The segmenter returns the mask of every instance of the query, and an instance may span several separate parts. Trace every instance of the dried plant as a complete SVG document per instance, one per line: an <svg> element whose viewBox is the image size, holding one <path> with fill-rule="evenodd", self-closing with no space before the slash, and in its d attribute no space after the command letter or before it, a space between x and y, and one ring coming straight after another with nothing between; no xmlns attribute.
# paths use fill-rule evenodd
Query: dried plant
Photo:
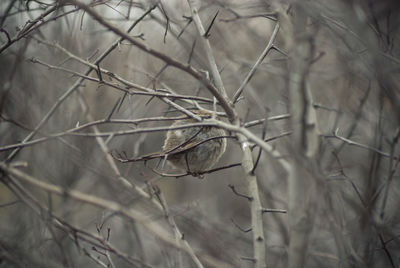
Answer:
<svg viewBox="0 0 400 268"><path fill-rule="evenodd" d="M360 0L356 1L301 1L219 0L215 1L49 0L8 0L0 2L0 216L0 266L11 267L367 267L400 267L399 173L400 99L400 45L400 4L395 1ZM165 134L191 134L172 146L163 146ZM194 151L215 150L195 166ZM205 130L219 130L212 135L201 136ZM180 169L168 164L168 156ZM198 110L208 110L205 117Z"/></svg>

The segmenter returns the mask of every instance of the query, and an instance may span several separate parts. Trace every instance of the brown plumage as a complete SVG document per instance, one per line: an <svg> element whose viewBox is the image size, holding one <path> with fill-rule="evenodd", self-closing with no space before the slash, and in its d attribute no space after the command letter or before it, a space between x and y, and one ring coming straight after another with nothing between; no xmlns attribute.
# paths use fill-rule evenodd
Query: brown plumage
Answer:
<svg viewBox="0 0 400 268"><path fill-rule="evenodd" d="M211 139L214 137L222 136L226 135L225 131L217 127L205 126L203 127L196 127L173 130L167 132L162 152L166 156L168 161L178 168L193 173L199 173L208 170L215 165L225 151L226 147L226 138ZM187 119L177 120L171 125L174 126L196 123L197 121L191 117ZM203 118L210 118L212 114L211 112L203 110L198 110L193 112L195 113Z"/></svg>

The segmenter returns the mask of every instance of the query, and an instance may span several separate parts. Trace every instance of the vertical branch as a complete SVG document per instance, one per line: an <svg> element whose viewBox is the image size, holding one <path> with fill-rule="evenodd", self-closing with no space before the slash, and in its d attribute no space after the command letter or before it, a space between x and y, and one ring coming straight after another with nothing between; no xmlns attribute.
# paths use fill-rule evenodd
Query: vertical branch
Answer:
<svg viewBox="0 0 400 268"><path fill-rule="evenodd" d="M200 36L200 41L203 46L205 50L206 55L210 70L214 79L215 85L224 99L229 100L224 87L215 59L212 52L212 49L204 28L201 21L198 11L193 2L193 0L188 0L189 5L191 9L192 17Z"/></svg>
<svg viewBox="0 0 400 268"><path fill-rule="evenodd" d="M266 250L264 233L263 228L262 207L259 195L258 185L257 178L253 172L254 163L251 152L250 147L247 140L244 135L239 134L237 136L242 148L242 167L244 171L246 176L246 180L248 184L248 191L251 198L250 203L251 201L251 220L253 239L253 254L256 268L262 268L266 267Z"/></svg>
<svg viewBox="0 0 400 268"><path fill-rule="evenodd" d="M262 268L266 267L266 251L264 234L263 229L262 208L259 195L257 178L253 171L254 163L249 145L248 140L244 135L237 133L236 135L241 146L242 152L242 167L246 175L246 180L248 184L248 191L251 198L251 216L253 240L253 254L256 268ZM211 46L208 40L197 9L192 1L188 0L189 5L191 9L193 20L200 35L200 38L205 50L210 69L216 85L222 97L229 103L231 103L228 98L212 52ZM240 122L236 116L234 122L237 126Z"/></svg>
<svg viewBox="0 0 400 268"><path fill-rule="evenodd" d="M308 240L312 229L315 212L316 196L316 165L314 158L318 149L318 137L315 112L313 108L311 94L308 84L308 75L313 53L313 40L311 35L306 27L308 19L300 4L295 3L294 10L293 33L294 43L290 65L289 91L292 120L293 137L292 142L292 150L294 150L292 165L293 171L289 175L288 189L289 225L289 230L290 238L288 255L290 268L305 266L308 246Z"/></svg>

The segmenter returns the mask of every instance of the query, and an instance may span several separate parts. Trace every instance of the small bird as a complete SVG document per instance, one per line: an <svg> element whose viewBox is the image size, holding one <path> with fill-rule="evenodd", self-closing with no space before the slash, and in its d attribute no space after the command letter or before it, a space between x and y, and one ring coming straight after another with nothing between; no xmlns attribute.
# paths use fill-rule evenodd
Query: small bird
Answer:
<svg viewBox="0 0 400 268"><path fill-rule="evenodd" d="M226 147L226 138L215 138L218 137L225 136L226 134L225 130L217 127L209 126L204 126L200 127L196 127L173 130L168 131L166 134L166 138L161 152L166 156L166 159L176 167L185 170L189 173L195 174L203 172L208 170L216 164L225 151ZM178 126L198 122L192 118L185 119L177 120L170 126ZM211 112L204 110L195 110L194 113L202 118L211 118L212 114Z"/></svg>
<svg viewBox="0 0 400 268"><path fill-rule="evenodd" d="M194 127L171 130L167 131L162 151L141 156L141 157L130 159L116 158L122 162L127 162L146 161L157 158L163 158L169 161L174 166L179 169L185 170L194 176L200 177L200 174L208 170L216 164L225 151L226 147L226 131L220 128L212 126L202 126L198 127ZM192 118L174 120L176 121L170 126L174 127L198 122ZM196 110L192 112L201 117L202 119L211 118L212 114L211 112L204 110Z"/></svg>

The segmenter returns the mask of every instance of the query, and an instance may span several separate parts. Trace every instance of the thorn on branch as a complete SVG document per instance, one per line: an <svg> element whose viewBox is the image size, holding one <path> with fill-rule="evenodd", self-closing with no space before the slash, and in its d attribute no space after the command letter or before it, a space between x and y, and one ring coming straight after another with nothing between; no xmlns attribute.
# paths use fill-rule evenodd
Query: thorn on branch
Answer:
<svg viewBox="0 0 400 268"><path fill-rule="evenodd" d="M254 175L256 169L259 163L263 149L260 147L258 153L257 158L252 169L250 174ZM267 121L268 120L264 120L263 123L262 135L262 139L264 140L266 135ZM267 109L266 107L266 111L268 114L269 110L268 107ZM265 118L269 118L268 117L266 114Z"/></svg>
<svg viewBox="0 0 400 268"><path fill-rule="evenodd" d="M94 246L93 245L92 250L101 255L105 257L106 257L106 254L100 251Z"/></svg>
<svg viewBox="0 0 400 268"><path fill-rule="evenodd" d="M77 246L78 251L79 251L81 247L80 246L78 238L77 232L76 230L72 230L71 229L73 238L76 248Z"/></svg>
<svg viewBox="0 0 400 268"><path fill-rule="evenodd" d="M252 231L252 228L245 229L238 225L233 219L232 217L231 219L232 223L241 231L245 233Z"/></svg>
<svg viewBox="0 0 400 268"><path fill-rule="evenodd" d="M255 263L256 263L256 259L251 257L240 257L240 259L247 261L249 261Z"/></svg>
<svg viewBox="0 0 400 268"><path fill-rule="evenodd" d="M276 209L262 208L262 213L270 213L268 212L277 213L282 213L286 214L287 212L287 210L280 209Z"/></svg>
<svg viewBox="0 0 400 268"><path fill-rule="evenodd" d="M106 241L109 241L110 235L111 230L110 227L107 227L107 234Z"/></svg>
<svg viewBox="0 0 400 268"><path fill-rule="evenodd" d="M0 32L2 32L6 35L7 39L7 44L11 43L12 42L8 32L4 29L2 28L0 28Z"/></svg>
<svg viewBox="0 0 400 268"><path fill-rule="evenodd" d="M208 38L210 36L209 33L211 29L214 24L216 17L218 16L219 10L218 10L212 20L206 31L204 35L205 38Z"/></svg>
<svg viewBox="0 0 400 268"><path fill-rule="evenodd" d="M144 36L145 36L144 33L140 33L140 34L133 36L136 38L138 38L144 41L146 40Z"/></svg>
<svg viewBox="0 0 400 268"><path fill-rule="evenodd" d="M237 103L245 99L245 97L244 96L240 96L236 101L236 103Z"/></svg>
<svg viewBox="0 0 400 268"><path fill-rule="evenodd" d="M235 185L229 184L228 187L230 187L233 193L240 197L242 197L248 199L249 201L253 201L253 197L242 194L237 192L234 186Z"/></svg>
<svg viewBox="0 0 400 268"><path fill-rule="evenodd" d="M160 9L163 15L165 16L166 20L166 26L163 39L163 42L166 43L166 38L168 31L168 30L170 27L169 17L168 16L166 12L162 3L160 1Z"/></svg>
<svg viewBox="0 0 400 268"><path fill-rule="evenodd" d="M261 156L262 152L262 148L260 146L259 148L259 152L258 150L257 158L250 173L250 174L254 175L255 173L255 171L259 163Z"/></svg>
<svg viewBox="0 0 400 268"><path fill-rule="evenodd" d="M96 64L97 68L97 73L99 80L100 84L101 82L102 84L103 80L100 67L99 64L99 63Z"/></svg>
<svg viewBox="0 0 400 268"><path fill-rule="evenodd" d="M277 51L287 57L289 57L287 53L282 50L275 45L273 44L271 48L272 49L276 50Z"/></svg>
<svg viewBox="0 0 400 268"><path fill-rule="evenodd" d="M325 54L325 52L323 51L319 53L315 58L311 60L310 64L313 64L322 58Z"/></svg>
<svg viewBox="0 0 400 268"><path fill-rule="evenodd" d="M115 156L113 152L110 152L110 155L116 160L122 163L131 162L132 162L131 159L129 159L125 151L121 152L123 153L118 153L117 151Z"/></svg>
<svg viewBox="0 0 400 268"><path fill-rule="evenodd" d="M116 109L119 105L121 98L118 98L118 100L114 105L109 115L107 116L106 121L106 122L110 121L110 120Z"/></svg>
<svg viewBox="0 0 400 268"><path fill-rule="evenodd" d="M182 17L187 20L188 20L187 24L185 25L179 34L178 33L177 39L179 39L182 34L183 34L186 29L190 24L193 20L192 17L184 16Z"/></svg>
<svg viewBox="0 0 400 268"><path fill-rule="evenodd" d="M124 92L123 96L121 97L123 98L119 98L118 109L117 107L117 112L119 112L125 99L128 94L127 92Z"/></svg>
<svg viewBox="0 0 400 268"><path fill-rule="evenodd" d="M189 55L188 64L190 65L192 57L193 57L195 47L196 43L196 39L195 39L191 48L191 50Z"/></svg>

